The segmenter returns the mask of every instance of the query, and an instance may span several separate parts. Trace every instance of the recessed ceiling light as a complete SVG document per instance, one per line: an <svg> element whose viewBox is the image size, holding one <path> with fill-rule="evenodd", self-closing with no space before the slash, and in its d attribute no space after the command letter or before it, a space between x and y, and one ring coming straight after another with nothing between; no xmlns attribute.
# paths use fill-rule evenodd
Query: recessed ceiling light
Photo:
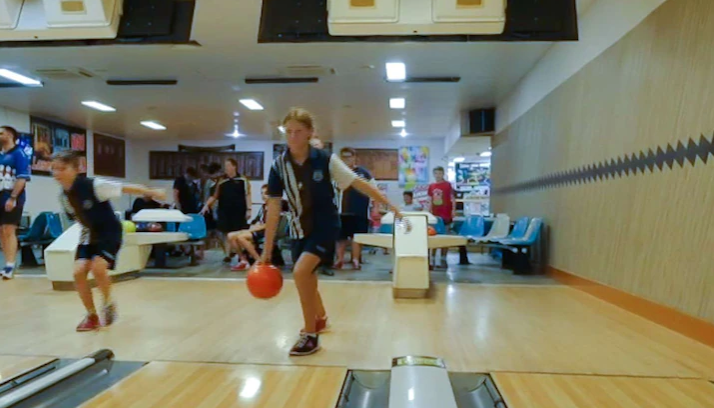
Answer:
<svg viewBox="0 0 714 408"><path fill-rule="evenodd" d="M405 107L405 98L391 98L389 102L390 108L393 109L404 109Z"/></svg>
<svg viewBox="0 0 714 408"><path fill-rule="evenodd" d="M457 157L453 159L453 162L457 163L464 162L465 160L465 158L463 157Z"/></svg>
<svg viewBox="0 0 714 408"><path fill-rule="evenodd" d="M392 62L386 64L386 68L387 76L388 81L404 81L406 78L406 67L404 63Z"/></svg>
<svg viewBox="0 0 714 408"><path fill-rule="evenodd" d="M96 110L104 112L115 112L116 110L115 108L108 105L106 105L96 101L82 101L81 103L85 106L89 107Z"/></svg>
<svg viewBox="0 0 714 408"><path fill-rule="evenodd" d="M492 155L491 151L485 151L480 154L481 157L491 157Z"/></svg>
<svg viewBox="0 0 714 408"><path fill-rule="evenodd" d="M0 69L0 76L27 86L42 86L42 82L25 76L9 70L5 69Z"/></svg>
<svg viewBox="0 0 714 408"><path fill-rule="evenodd" d="M234 131L231 133L227 133L226 136L237 138L243 136L239 131L239 127L238 124L235 124L234 127Z"/></svg>
<svg viewBox="0 0 714 408"><path fill-rule="evenodd" d="M402 137L406 137L408 134L404 128L403 127L400 133L401 138Z"/></svg>
<svg viewBox="0 0 714 408"><path fill-rule="evenodd" d="M233 116L238 117L236 116L240 116L240 113L236 111L236 112L233 113Z"/></svg>
<svg viewBox="0 0 714 408"><path fill-rule="evenodd" d="M252 99L241 99L240 102L242 104L247 108L251 110L264 110L263 106L259 104L256 100Z"/></svg>
<svg viewBox="0 0 714 408"><path fill-rule="evenodd" d="M142 121L141 124L142 125L148 128L155 130L166 130L166 127L157 122L153 121Z"/></svg>
<svg viewBox="0 0 714 408"><path fill-rule="evenodd" d="M403 128L406 126L405 121L403 120L394 120L390 123L392 123L392 127Z"/></svg>

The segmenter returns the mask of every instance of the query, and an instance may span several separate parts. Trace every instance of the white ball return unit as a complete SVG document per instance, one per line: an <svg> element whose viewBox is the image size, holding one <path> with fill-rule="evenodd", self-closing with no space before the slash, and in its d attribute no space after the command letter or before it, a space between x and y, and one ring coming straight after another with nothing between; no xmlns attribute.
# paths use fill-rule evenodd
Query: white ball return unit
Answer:
<svg viewBox="0 0 714 408"><path fill-rule="evenodd" d="M354 234L354 240L360 244L392 249L394 267L393 272L393 298L427 298L430 287L429 262L429 250L433 249L463 246L467 245L467 238L455 235L428 235L428 226L437 224L437 219L432 214L425 212L403 212L405 218L412 227L408 232L404 225L398 221L394 223L394 213L388 213L382 219L382 224L394 224L393 233L389 234L378 233L370 234Z"/></svg>
<svg viewBox="0 0 714 408"><path fill-rule="evenodd" d="M119 252L115 269L107 271L113 280L121 280L120 276L132 272L137 272L145 268L154 244L175 243L186 241L189 236L184 232L137 232L135 233L124 233L122 246ZM47 276L55 290L72 290L74 279L73 275L76 250L80 240L81 226L75 223L47 247L44 252ZM192 220L177 210L159 210L143 210L135 215L134 222L186 222Z"/></svg>

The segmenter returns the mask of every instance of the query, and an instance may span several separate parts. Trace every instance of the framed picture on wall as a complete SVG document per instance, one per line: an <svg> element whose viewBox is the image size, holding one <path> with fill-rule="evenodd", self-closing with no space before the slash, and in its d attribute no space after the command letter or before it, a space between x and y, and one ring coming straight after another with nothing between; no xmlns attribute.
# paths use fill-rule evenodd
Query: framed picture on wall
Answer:
<svg viewBox="0 0 714 408"><path fill-rule="evenodd" d="M250 180L263 180L264 176L264 152L184 152L162 151L151 151L149 154L149 171L150 179L167 180L171 180L183 175L186 168L191 167L197 168L202 164L218 163L223 164L227 158L232 158L238 162L238 172Z"/></svg>
<svg viewBox="0 0 714 408"><path fill-rule="evenodd" d="M398 149L356 149L356 161L358 165L367 169L376 180L395 181L399 179L399 156Z"/></svg>
<svg viewBox="0 0 714 408"><path fill-rule="evenodd" d="M53 153L70 149L76 151L80 157L80 173L86 174L87 170L86 149L86 130L73 127L35 117L31 117L31 123L32 145L34 149L34 155L31 162L31 167L33 174L42 175L49 175L51 157Z"/></svg>
<svg viewBox="0 0 714 408"><path fill-rule="evenodd" d="M126 159L125 140L94 133L93 139L94 175L122 178L126 178Z"/></svg>

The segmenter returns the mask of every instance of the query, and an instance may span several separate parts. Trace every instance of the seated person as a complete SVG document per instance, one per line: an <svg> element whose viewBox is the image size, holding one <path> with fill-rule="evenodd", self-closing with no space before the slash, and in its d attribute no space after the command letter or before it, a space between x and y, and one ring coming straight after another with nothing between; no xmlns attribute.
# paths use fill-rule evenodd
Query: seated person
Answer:
<svg viewBox="0 0 714 408"><path fill-rule="evenodd" d="M169 208L168 204L161 203L150 196L142 196L137 198L136 198L132 206L132 208L128 213L127 220L131 220L131 216L135 214L144 209L158 209Z"/></svg>
<svg viewBox="0 0 714 408"><path fill-rule="evenodd" d="M238 249L239 254L242 247L254 260L260 259L260 255L256 249L256 245L260 243L264 237L266 210L266 203L268 199L268 184L261 186L261 195L263 200L263 204L256 217L252 220L248 229L238 231L230 232L227 237L233 246ZM241 259L241 261L232 267L231 270L238 271L247 269L249 265L245 259Z"/></svg>
<svg viewBox="0 0 714 408"><path fill-rule="evenodd" d="M403 194L404 203L401 207L401 211L423 211L423 207L418 203L413 202L413 193L410 191L405 191Z"/></svg>

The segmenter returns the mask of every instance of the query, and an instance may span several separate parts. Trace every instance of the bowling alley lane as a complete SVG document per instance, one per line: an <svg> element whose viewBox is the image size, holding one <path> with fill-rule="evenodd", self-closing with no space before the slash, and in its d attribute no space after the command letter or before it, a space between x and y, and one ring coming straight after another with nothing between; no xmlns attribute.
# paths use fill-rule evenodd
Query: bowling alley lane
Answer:
<svg viewBox="0 0 714 408"><path fill-rule="evenodd" d="M82 406L84 408L106 408L111 407L134 408L164 407L221 408L239 407L244 408L332 408L336 405L347 369L338 367L316 367L182 363L152 362L132 375Z"/></svg>

